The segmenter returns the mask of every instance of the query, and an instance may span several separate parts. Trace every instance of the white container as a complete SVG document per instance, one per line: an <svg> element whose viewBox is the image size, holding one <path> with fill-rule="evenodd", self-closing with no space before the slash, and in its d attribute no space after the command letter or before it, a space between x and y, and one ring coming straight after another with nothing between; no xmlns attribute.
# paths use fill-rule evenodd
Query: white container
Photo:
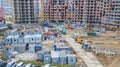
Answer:
<svg viewBox="0 0 120 67"><path fill-rule="evenodd" d="M30 43L30 35L25 35L24 38L24 43L27 44L25 43Z"/></svg>
<svg viewBox="0 0 120 67"><path fill-rule="evenodd" d="M29 47L29 52L31 53L35 53L35 45L34 44L30 44Z"/></svg>
<svg viewBox="0 0 120 67"><path fill-rule="evenodd" d="M19 35L14 35L14 37L12 39L13 44L17 44L18 42Z"/></svg>

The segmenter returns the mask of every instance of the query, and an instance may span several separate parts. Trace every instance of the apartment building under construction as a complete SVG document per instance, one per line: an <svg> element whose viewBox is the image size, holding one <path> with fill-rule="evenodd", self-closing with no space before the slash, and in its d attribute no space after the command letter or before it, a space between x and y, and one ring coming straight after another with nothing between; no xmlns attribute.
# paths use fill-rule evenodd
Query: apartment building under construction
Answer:
<svg viewBox="0 0 120 67"><path fill-rule="evenodd" d="M120 1L118 0L44 0L44 14L45 20L52 21L57 20L63 22L68 21L77 22L86 23L90 25L99 25L104 24L106 25L108 23L115 23L119 24L120 22L119 18L120 19L119 13L120 9L120 3L119 5Z"/></svg>
<svg viewBox="0 0 120 67"><path fill-rule="evenodd" d="M38 22L39 18L39 0L14 0L14 9L15 19L15 23L33 23ZM36 15L36 13L37 13L37 14Z"/></svg>
<svg viewBox="0 0 120 67"><path fill-rule="evenodd" d="M99 1L97 0L45 0L44 3L44 12L45 20L53 21L56 20L63 22L67 21L78 22L82 22L86 23L85 22L89 24L100 24L101 22L100 23L101 19L100 18L101 16L99 12L101 12L101 10L97 9L99 6L98 4L95 4ZM96 15L97 13L97 17Z"/></svg>

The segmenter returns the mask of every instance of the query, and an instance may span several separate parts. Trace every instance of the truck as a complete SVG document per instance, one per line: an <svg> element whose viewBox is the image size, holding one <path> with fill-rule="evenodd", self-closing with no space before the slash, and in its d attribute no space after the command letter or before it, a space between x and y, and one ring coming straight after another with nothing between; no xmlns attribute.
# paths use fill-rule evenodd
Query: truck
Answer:
<svg viewBox="0 0 120 67"><path fill-rule="evenodd" d="M83 43L82 45L82 49L86 50L84 51L89 51L90 53L91 49L91 45L88 43Z"/></svg>

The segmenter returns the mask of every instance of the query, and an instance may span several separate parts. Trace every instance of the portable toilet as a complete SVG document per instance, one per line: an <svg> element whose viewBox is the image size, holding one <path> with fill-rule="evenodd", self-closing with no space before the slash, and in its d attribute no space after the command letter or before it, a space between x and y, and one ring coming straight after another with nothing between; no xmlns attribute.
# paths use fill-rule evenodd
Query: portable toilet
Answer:
<svg viewBox="0 0 120 67"><path fill-rule="evenodd" d="M51 55L49 54L44 54L44 60L43 60L45 64L49 64L51 61Z"/></svg>
<svg viewBox="0 0 120 67"><path fill-rule="evenodd" d="M74 54L68 54L67 57L68 57L67 61L68 59L68 64L71 65L75 65L76 63L76 55Z"/></svg>
<svg viewBox="0 0 120 67"><path fill-rule="evenodd" d="M59 53L60 60L60 64L67 64L67 55L63 53Z"/></svg>
<svg viewBox="0 0 120 67"><path fill-rule="evenodd" d="M43 52L39 51L37 53L37 60L42 61L43 61Z"/></svg>
<svg viewBox="0 0 120 67"><path fill-rule="evenodd" d="M52 64L59 64L59 53L56 51L52 51L51 54Z"/></svg>
<svg viewBox="0 0 120 67"><path fill-rule="evenodd" d="M15 36L12 35L10 35L5 38L5 43L8 44L12 44L13 42L12 43L12 38Z"/></svg>
<svg viewBox="0 0 120 67"><path fill-rule="evenodd" d="M18 41L19 35L14 35L14 37L12 39L13 44L18 44Z"/></svg>

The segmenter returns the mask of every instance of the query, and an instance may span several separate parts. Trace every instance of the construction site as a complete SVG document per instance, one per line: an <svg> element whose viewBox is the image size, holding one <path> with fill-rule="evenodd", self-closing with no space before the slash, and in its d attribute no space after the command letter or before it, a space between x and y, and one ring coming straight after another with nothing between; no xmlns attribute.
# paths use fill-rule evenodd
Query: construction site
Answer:
<svg viewBox="0 0 120 67"><path fill-rule="evenodd" d="M0 67L120 67L120 30L119 25L120 27L119 19L115 18L120 16L117 14L119 13L118 8L113 6L119 6L114 4L116 3L120 3L120 2L116 1L100 0L93 1L95 0L39 0L34 0L36 1L31 0L27 1L28 0L21 1L23 0L14 0L15 18L15 24L9 24L11 25L3 24L6 25L6 29L1 31L0 32ZM39 14L39 12L38 5L41 9ZM113 12L115 12L114 14L113 16ZM118 10L113 10L116 9Z"/></svg>

